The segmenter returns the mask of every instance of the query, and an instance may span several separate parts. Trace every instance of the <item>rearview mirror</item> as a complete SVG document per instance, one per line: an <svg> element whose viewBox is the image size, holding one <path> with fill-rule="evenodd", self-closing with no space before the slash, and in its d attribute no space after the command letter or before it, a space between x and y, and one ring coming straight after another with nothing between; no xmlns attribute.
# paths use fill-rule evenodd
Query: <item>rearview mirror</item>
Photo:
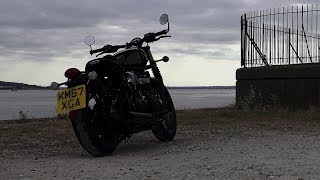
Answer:
<svg viewBox="0 0 320 180"><path fill-rule="evenodd" d="M91 35L87 36L84 40L84 43L88 46L90 46L94 44L95 42L95 38Z"/></svg>
<svg viewBox="0 0 320 180"><path fill-rule="evenodd" d="M169 19L168 18L168 14L162 14L159 19L159 21L161 25L166 25L164 24L168 23Z"/></svg>

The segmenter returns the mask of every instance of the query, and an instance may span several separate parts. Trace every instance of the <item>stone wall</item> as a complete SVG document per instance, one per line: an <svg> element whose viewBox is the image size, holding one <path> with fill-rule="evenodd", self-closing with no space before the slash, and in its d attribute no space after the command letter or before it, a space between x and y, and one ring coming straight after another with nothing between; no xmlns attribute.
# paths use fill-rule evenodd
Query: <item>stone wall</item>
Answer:
<svg viewBox="0 0 320 180"><path fill-rule="evenodd" d="M307 108L311 106L320 106L320 64L301 64L299 65L269 66L264 67L242 68L238 69L236 73L237 82L236 85L236 104L242 106L244 102L253 105L257 104L266 105L279 104L284 107L293 108Z"/></svg>

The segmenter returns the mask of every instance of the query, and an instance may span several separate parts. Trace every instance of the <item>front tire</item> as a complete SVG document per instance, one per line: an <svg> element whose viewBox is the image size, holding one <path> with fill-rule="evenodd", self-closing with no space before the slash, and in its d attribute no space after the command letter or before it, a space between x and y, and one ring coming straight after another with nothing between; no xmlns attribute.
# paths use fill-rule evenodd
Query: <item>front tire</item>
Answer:
<svg viewBox="0 0 320 180"><path fill-rule="evenodd" d="M170 141L173 140L176 134L177 125L176 118L176 112L170 95L166 87L162 84L161 83L162 87L156 87L156 91L158 91L160 95L161 96L165 96L161 98L164 102L162 102L165 108L168 112L168 113L163 116L162 119L162 124L156 126L152 128L152 131L155 136L159 141L164 142Z"/></svg>

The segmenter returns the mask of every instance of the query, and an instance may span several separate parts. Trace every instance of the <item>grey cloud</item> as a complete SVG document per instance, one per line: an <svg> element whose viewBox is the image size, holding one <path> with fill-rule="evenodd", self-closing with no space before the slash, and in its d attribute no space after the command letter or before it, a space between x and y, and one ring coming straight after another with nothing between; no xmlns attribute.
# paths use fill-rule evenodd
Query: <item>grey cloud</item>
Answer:
<svg viewBox="0 0 320 180"><path fill-rule="evenodd" d="M169 14L171 25L171 33L175 43L182 45L186 43L200 44L217 44L222 45L239 44L240 15L247 12L272 7L284 6L288 2L280 1L272 1L272 3L266 1L234 0L204 0L200 1L188 0L163 0L165 1L149 0L134 1L128 0L114 1L92 0L58 0L54 1L42 0L29 0L27 1L15 0L0 2L0 51L1 59L11 58L18 57L27 61L40 61L44 59L54 60L55 57L66 56L76 50L84 50L83 54L87 52L87 47L83 46L82 39L89 34L93 34L97 39L96 48L106 43L113 44L119 44L124 43L137 36L141 36L147 32L161 30L162 28L157 21L160 14L165 12ZM210 54L210 52L201 52L189 51L189 53L198 53L199 57L203 54ZM306 2L311 3L317 1L297 1L296 3ZM223 58L225 52L221 52Z"/></svg>
<svg viewBox="0 0 320 180"><path fill-rule="evenodd" d="M210 50L196 49L189 48L185 49L173 48L175 49L170 49L169 53L175 54L186 55L194 55L202 57L204 57L208 58L212 60L222 60L220 59L229 60L233 60L231 56L227 54L219 48ZM234 50L232 50L228 52L232 52Z"/></svg>
<svg viewBox="0 0 320 180"><path fill-rule="evenodd" d="M317 3L317 1L295 0L290 2L282 0L198 0L141 0L137 1L127 0L56 0L52 1L46 0L12 0L8 1L0 1L0 70L0 80L14 80L22 82L48 84L50 80L59 81L64 81L63 73L64 69L70 66L82 68L90 57L88 53L89 48L83 44L83 38L90 33L96 37L95 49L107 44L122 44L137 36L141 37L144 33L163 30L157 21L161 13L169 13L172 38L151 44L155 57L166 55L173 59L184 59L184 55L189 55L196 60L202 59L201 63L205 64L209 61L224 60L234 60L228 64L239 64L240 54L240 16L245 13L262 9L283 7L304 3ZM31 67L40 67L39 71L27 69ZM204 77L202 81L210 81ZM174 73L177 69L171 69ZM229 81L234 83L234 79ZM172 80L173 84L177 82Z"/></svg>

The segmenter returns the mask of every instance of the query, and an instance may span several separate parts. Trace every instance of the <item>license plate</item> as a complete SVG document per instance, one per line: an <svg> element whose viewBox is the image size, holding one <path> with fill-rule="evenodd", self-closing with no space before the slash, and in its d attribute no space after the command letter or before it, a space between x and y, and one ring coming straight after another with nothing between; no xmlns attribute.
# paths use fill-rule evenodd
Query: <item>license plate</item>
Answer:
<svg viewBox="0 0 320 180"><path fill-rule="evenodd" d="M80 85L78 86L66 89L60 90L57 93L57 108L56 110L58 114L62 114L73 110L81 109L86 107L86 90L85 85Z"/></svg>

